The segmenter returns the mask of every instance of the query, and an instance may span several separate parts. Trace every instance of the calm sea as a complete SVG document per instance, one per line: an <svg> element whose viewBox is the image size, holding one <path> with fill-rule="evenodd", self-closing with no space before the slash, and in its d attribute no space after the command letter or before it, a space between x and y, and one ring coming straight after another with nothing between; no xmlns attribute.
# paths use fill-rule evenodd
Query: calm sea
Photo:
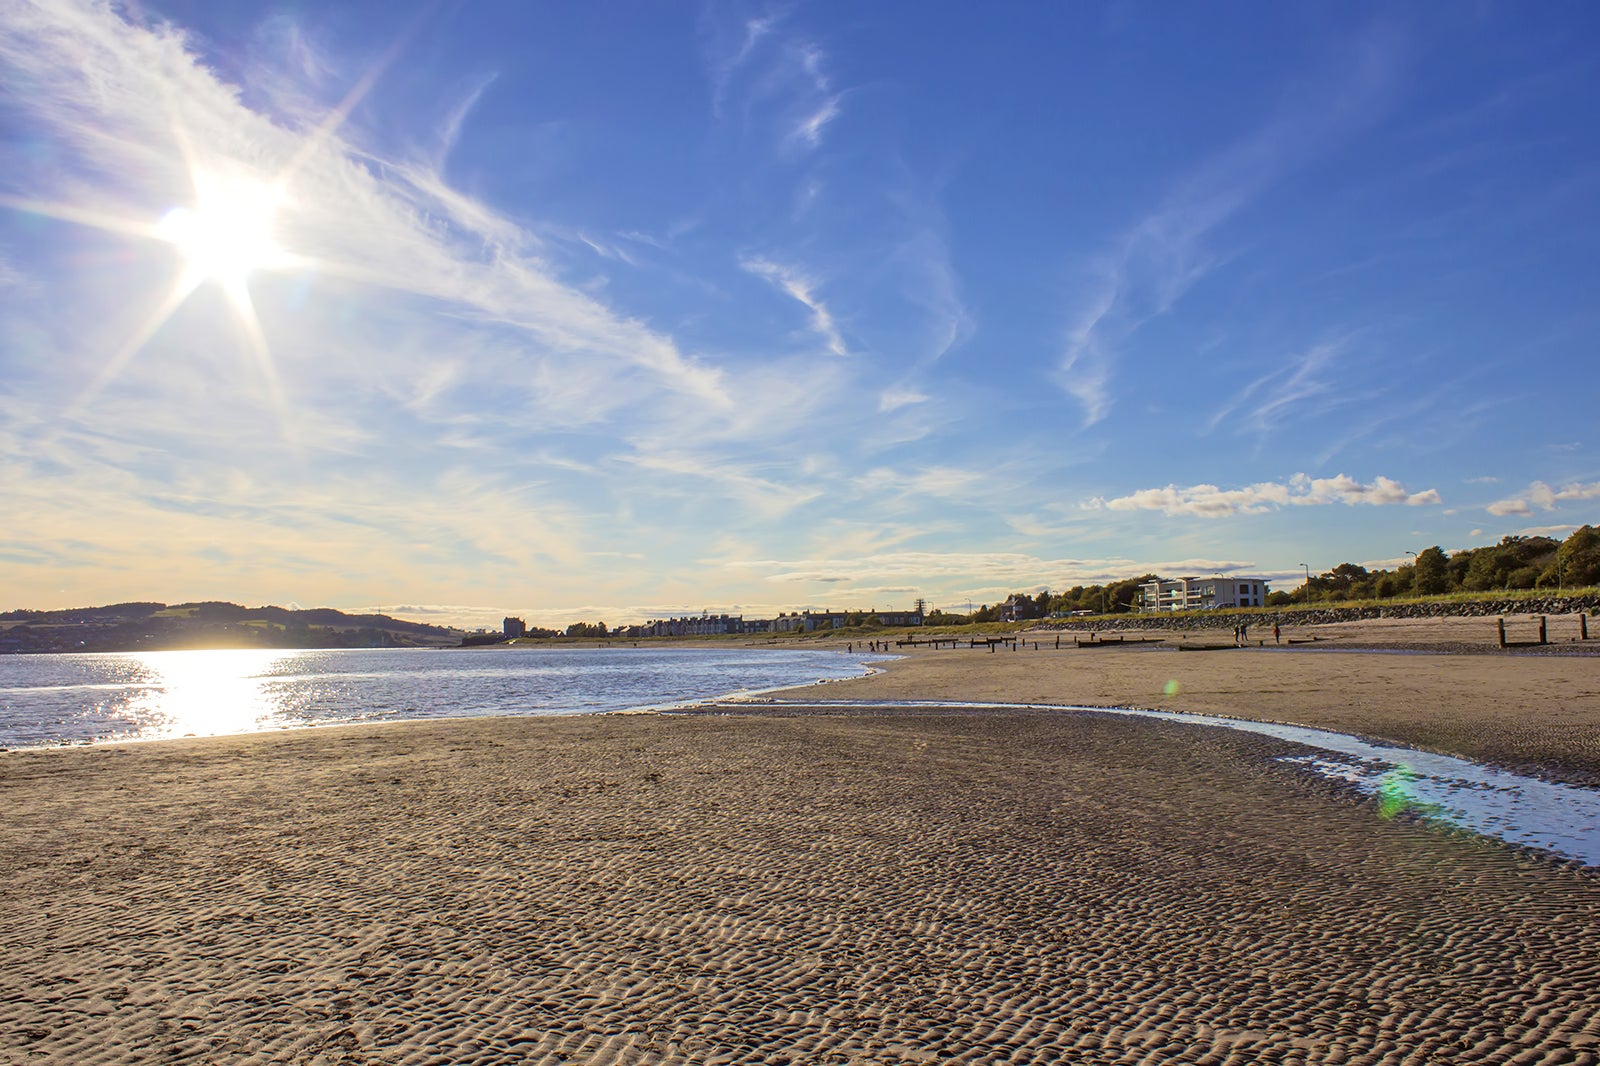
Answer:
<svg viewBox="0 0 1600 1066"><path fill-rule="evenodd" d="M325 724L496 715L547 715L625 710L861 675L878 656L819 650L728 648L583 648L562 647L419 650L229 650L134 653L0 656L0 748L198 735L230 734Z"/></svg>

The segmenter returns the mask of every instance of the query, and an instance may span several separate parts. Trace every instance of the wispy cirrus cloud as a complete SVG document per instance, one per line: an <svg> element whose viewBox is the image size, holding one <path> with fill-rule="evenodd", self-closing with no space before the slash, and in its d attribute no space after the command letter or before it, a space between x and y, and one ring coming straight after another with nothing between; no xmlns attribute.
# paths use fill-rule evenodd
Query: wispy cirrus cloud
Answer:
<svg viewBox="0 0 1600 1066"><path fill-rule="evenodd" d="M816 294L817 282L799 270L759 256L743 258L739 263L744 270L769 282L810 310L810 327L824 342L828 351L837 356L846 356L850 354L832 314L826 305Z"/></svg>
<svg viewBox="0 0 1600 1066"><path fill-rule="evenodd" d="M778 143L790 152L809 152L821 147L828 127L840 116L845 93L835 88L827 70L828 54L804 33L787 25L789 11L769 11L752 16L708 6L701 18L702 35L705 39L714 118L724 118L731 98L738 94L746 117L759 108L778 127Z"/></svg>
<svg viewBox="0 0 1600 1066"><path fill-rule="evenodd" d="M885 413L890 412L909 406L926 403L930 399L929 395L917 389L901 386L897 386L884 390L879 397L878 411Z"/></svg>
<svg viewBox="0 0 1600 1066"><path fill-rule="evenodd" d="M1240 425L1252 433L1264 434L1274 430L1299 407L1311 400L1326 401L1326 397L1335 387L1334 368L1341 348L1340 344L1320 344L1284 361L1284 365L1257 378L1232 394L1229 400L1212 417L1205 428L1212 432L1224 423ZM1244 411L1242 420L1235 416Z"/></svg>
<svg viewBox="0 0 1600 1066"><path fill-rule="evenodd" d="M1285 482L1263 482L1229 490L1208 484L1143 489L1125 496L1106 499L1097 497L1084 503L1086 509L1120 511L1159 511L1167 515L1212 518L1228 517L1239 514L1258 514L1288 506L1321 506L1333 504L1382 506L1391 505L1423 506L1441 503L1438 491L1430 489L1412 493L1396 480L1381 476L1366 484L1342 474L1329 478L1313 478L1301 473Z"/></svg>
<svg viewBox="0 0 1600 1066"><path fill-rule="evenodd" d="M1534 481L1520 494L1493 502L1485 508L1490 514L1498 516L1519 515L1531 515L1535 508L1546 511L1557 510L1562 503L1600 499L1600 481L1587 483L1573 482L1556 489L1542 481Z"/></svg>
<svg viewBox="0 0 1600 1066"><path fill-rule="evenodd" d="M1382 109L1394 73L1393 45L1382 33L1373 33L1351 54L1330 65L1339 72L1301 90L1259 129L1208 160L1177 182L1162 202L1128 228L1095 260L1067 331L1056 373L1058 384L1082 407L1084 428L1105 420L1114 405L1110 384L1123 347L1147 321L1166 314L1183 296L1227 258L1207 245L1208 238L1276 182L1368 123Z"/></svg>
<svg viewBox="0 0 1600 1066"><path fill-rule="evenodd" d="M718 13L708 6L701 18L702 31L708 38L708 64L712 90L713 116L720 118L731 81L750 59L758 47L778 26L784 18L784 12L768 13L760 16L739 18L732 21L716 17Z"/></svg>
<svg viewBox="0 0 1600 1066"><path fill-rule="evenodd" d="M650 473L655 483L653 488L639 485L636 491L671 492L662 479L686 479L703 487L692 490L698 495L703 494L705 485L749 511L767 519L779 518L823 495L823 487L793 476L795 472L781 467L774 468L753 462L738 462L725 455L655 447L645 447L632 455L620 457L619 461Z"/></svg>

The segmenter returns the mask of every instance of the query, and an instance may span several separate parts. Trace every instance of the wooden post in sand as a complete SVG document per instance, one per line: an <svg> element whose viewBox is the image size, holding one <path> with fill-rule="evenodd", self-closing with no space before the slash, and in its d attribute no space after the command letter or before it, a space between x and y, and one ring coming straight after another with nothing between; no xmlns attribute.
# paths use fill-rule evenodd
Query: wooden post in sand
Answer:
<svg viewBox="0 0 1600 1066"><path fill-rule="evenodd" d="M1506 638L1504 617L1497 618L1498 644L1500 648L1506 648Z"/></svg>
<svg viewBox="0 0 1600 1066"><path fill-rule="evenodd" d="M1538 644L1543 645L1547 643L1547 637L1546 616L1542 615L1538 617Z"/></svg>
<svg viewBox="0 0 1600 1066"><path fill-rule="evenodd" d="M1579 611L1579 640L1584 641L1588 640L1587 625L1587 612Z"/></svg>

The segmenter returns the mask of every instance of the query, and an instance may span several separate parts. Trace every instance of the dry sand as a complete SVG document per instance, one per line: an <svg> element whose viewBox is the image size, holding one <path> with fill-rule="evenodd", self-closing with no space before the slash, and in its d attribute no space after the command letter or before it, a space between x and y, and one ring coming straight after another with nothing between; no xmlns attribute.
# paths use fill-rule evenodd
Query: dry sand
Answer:
<svg viewBox="0 0 1600 1066"><path fill-rule="evenodd" d="M1600 878L1484 840L1378 814L1375 806L1272 760L1291 746L1259 736L1087 714L812 713L755 707L741 714L456 721L0 755L0 1062L639 1063L671 1062L1592 1063L1600 1060ZM1177 664L1196 708L1292 719L1304 711L1380 721L1385 690L1425 708L1453 692L1460 738L1524 758L1531 751L1491 705L1532 683L1521 717L1537 733L1566 685L1585 683L1576 735L1593 736L1595 659L1569 675L1569 661L1269 653L922 651L882 677L824 687L818 696L971 698L1007 688L1006 698L1171 705L1135 691ZM1397 671L1381 683L1351 684L1374 664ZM1251 686L1282 671L1299 671L1265 696Z"/></svg>

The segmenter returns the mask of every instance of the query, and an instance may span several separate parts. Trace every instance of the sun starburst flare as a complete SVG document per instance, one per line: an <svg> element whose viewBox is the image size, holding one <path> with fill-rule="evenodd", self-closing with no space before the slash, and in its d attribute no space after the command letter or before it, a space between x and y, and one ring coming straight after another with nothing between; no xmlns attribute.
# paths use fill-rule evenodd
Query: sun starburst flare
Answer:
<svg viewBox="0 0 1600 1066"><path fill-rule="evenodd" d="M293 206L287 193L295 176L333 136L439 4L433 2L423 8L385 54L373 64L328 117L305 137L289 163L269 179L239 163L201 157L182 124L175 124L172 132L192 188L192 203L170 209L155 223L147 216L63 202L0 195L0 206L117 234L166 242L178 251L183 263L166 293L130 337L114 351L71 407L80 408L114 380L200 287L214 283L227 298L268 391L270 402L282 425L285 411L267 338L250 293L249 280L254 273L313 269L361 281L378 280L372 273L295 253L278 240L279 221Z"/></svg>

